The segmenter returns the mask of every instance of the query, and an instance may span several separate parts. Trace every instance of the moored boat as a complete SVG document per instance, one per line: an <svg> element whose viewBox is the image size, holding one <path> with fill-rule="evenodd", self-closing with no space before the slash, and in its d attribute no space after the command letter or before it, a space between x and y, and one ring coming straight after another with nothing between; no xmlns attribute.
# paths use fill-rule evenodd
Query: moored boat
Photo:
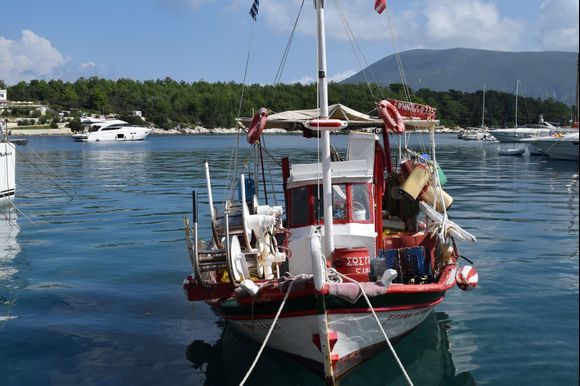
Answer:
<svg viewBox="0 0 580 386"><path fill-rule="evenodd" d="M136 141L143 140L152 132L152 128L131 125L124 121L115 119L97 119L85 118L81 122L85 128L83 132L72 135L74 140L80 142L118 141Z"/></svg>
<svg viewBox="0 0 580 386"><path fill-rule="evenodd" d="M4 127L4 122L0 120L0 206L8 204L12 202L15 196L16 182L15 177L16 169L15 165L16 155L15 145L9 140L8 135L7 128Z"/></svg>
<svg viewBox="0 0 580 386"><path fill-rule="evenodd" d="M520 156L524 154L525 153L525 149L519 148L508 148L506 149L500 149L498 153L499 153L499 155L518 156Z"/></svg>
<svg viewBox="0 0 580 386"><path fill-rule="evenodd" d="M207 302L242 333L262 344L286 353L323 375L327 383L334 384L353 368L387 345L396 356L391 343L418 326L456 283L464 290L477 285L476 270L468 266L459 267L459 252L456 241L464 240L475 241L475 237L450 220L447 213L454 199L441 188L447 179L436 161L435 142L436 110L430 106L385 99L377 102L377 118L338 105L328 106L324 36L324 1L316 0L318 43L318 109L286 112L270 115L266 108L260 108L254 117L238 120L257 156L248 159L263 160L262 131L268 127L291 127L302 130L305 138L321 138L321 157L314 163L294 163L279 154L270 156L280 159L284 206L259 204L259 169L265 186L264 163L246 168L257 171L251 177L237 171L238 160L233 160L234 186L239 187L226 198L222 211L214 207L209 163L204 163L212 240L200 241L198 234L197 192L193 194L193 224L185 217L186 243L193 271L186 279L183 286L189 300ZM411 150L401 138L409 127L429 127L430 149ZM344 159L330 147L330 133L350 130ZM389 136L398 137L401 150L394 165ZM265 187L260 196L267 198Z"/></svg>
<svg viewBox="0 0 580 386"><path fill-rule="evenodd" d="M550 136L526 139L524 142L527 144L530 153L548 155L550 158L562 160L579 160L579 134L577 131L576 133L558 134Z"/></svg>

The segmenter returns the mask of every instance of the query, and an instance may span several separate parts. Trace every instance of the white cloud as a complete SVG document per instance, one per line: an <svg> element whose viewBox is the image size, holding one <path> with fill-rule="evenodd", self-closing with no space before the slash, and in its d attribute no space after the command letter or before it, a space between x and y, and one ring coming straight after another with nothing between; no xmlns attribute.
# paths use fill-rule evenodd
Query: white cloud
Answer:
<svg viewBox="0 0 580 386"><path fill-rule="evenodd" d="M329 76L328 79L329 82L339 82L357 73L356 71L348 70ZM290 84L297 83L303 84L305 85L314 83L318 80L311 76L305 75L303 77L289 81Z"/></svg>
<svg viewBox="0 0 580 386"><path fill-rule="evenodd" d="M524 30L524 22L502 16L494 2L486 0L465 0L460 2L455 0L414 0L395 7L387 4L397 41L400 49L421 48L444 48L463 47L489 49L517 50ZM345 40L349 38L335 5L337 2L348 22L348 26L353 32L357 40L390 40L389 26L385 14L377 15L372 8L372 0L335 0L327 1L326 11L327 19L327 37ZM293 25L301 0L271 0L264 3L261 9L268 25L278 30L288 30ZM306 2L297 31L313 36L315 20L311 2Z"/></svg>
<svg viewBox="0 0 580 386"><path fill-rule="evenodd" d="M579 4L578 0L546 0L540 5L539 28L538 41L543 49L548 50L578 51L579 47L579 21L578 17L579 11Z"/></svg>
<svg viewBox="0 0 580 386"><path fill-rule="evenodd" d="M10 40L0 36L0 79L2 79L8 84L18 83L20 81L26 81L48 77L65 64L66 60L58 50L52 46L51 42L45 38L37 35L33 32L29 30L23 30L22 35L20 40Z"/></svg>
<svg viewBox="0 0 580 386"><path fill-rule="evenodd" d="M357 73L356 71L348 70L330 76L328 80L331 82L339 82Z"/></svg>
<svg viewBox="0 0 580 386"><path fill-rule="evenodd" d="M305 85L311 84L316 82L316 79L313 77L306 75L299 79L294 79L289 81L288 83L291 84L299 83Z"/></svg>
<svg viewBox="0 0 580 386"><path fill-rule="evenodd" d="M424 12L427 22L425 30L425 36L431 43L445 47L456 46L490 49L501 49L506 50L517 49L524 27L523 23L501 16L495 4L478 0L471 0L459 2L452 0L443 0L445 1L430 2Z"/></svg>

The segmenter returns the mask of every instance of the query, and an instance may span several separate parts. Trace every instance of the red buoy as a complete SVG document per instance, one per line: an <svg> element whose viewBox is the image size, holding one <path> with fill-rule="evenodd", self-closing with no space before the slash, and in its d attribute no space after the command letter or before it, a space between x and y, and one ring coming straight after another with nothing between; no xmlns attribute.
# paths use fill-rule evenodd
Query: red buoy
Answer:
<svg viewBox="0 0 580 386"><path fill-rule="evenodd" d="M471 290L477 287L478 281L478 274L475 268L471 266L467 265L462 267L457 271L456 276L456 283L459 288L465 291Z"/></svg>

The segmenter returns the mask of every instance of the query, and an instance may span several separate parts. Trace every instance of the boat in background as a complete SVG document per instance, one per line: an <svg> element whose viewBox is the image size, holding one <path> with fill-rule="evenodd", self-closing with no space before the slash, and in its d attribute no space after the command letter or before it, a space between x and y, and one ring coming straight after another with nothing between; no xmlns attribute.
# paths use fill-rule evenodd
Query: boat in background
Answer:
<svg viewBox="0 0 580 386"><path fill-rule="evenodd" d="M577 60L576 98L575 106L572 106L571 125L545 137L528 138L523 140L526 144L530 155L548 155L550 158L562 160L579 160L579 117L578 117L580 106L580 86L578 72L580 64L580 53Z"/></svg>
<svg viewBox="0 0 580 386"><path fill-rule="evenodd" d="M15 180L16 166L15 168L16 152L15 145L9 141L7 128L6 127L5 122L0 120L0 206L9 204L13 201L15 194L15 189L16 187Z"/></svg>
<svg viewBox="0 0 580 386"><path fill-rule="evenodd" d="M525 140L524 142L528 145L528 149L535 149L534 151L547 155L553 159L579 161L579 132L574 133L560 134L545 137L531 138Z"/></svg>
<svg viewBox="0 0 580 386"><path fill-rule="evenodd" d="M544 120L543 115L540 114L539 119L537 124L527 124L523 126L519 126L518 121L518 100L519 80L516 81L515 102L515 113L514 128L502 128L489 130L490 134L494 136L497 141L502 142L519 142L526 138L532 138L549 136L563 130Z"/></svg>
<svg viewBox="0 0 580 386"><path fill-rule="evenodd" d="M72 135L74 140L80 142L118 141L136 141L143 140L152 132L152 128L131 125L125 121L114 119L105 119L83 118L80 123L84 126L84 132Z"/></svg>
<svg viewBox="0 0 580 386"><path fill-rule="evenodd" d="M327 384L335 384L352 369L385 347L390 348L407 380L411 382L391 343L420 325L443 300L447 291L456 285L465 290L477 286L477 274L473 266L459 266L460 253L456 241L476 241L475 237L447 217L454 199L441 188L447 180L436 159L435 144L436 109L406 101L399 103L384 99L377 102L378 117L371 117L340 105L328 106L324 0L315 0L318 64L317 109L285 112L272 115L263 106L252 118L239 118L238 122L252 148L246 159L257 162L253 165L238 159L241 149L235 148L230 166L231 184L222 209L214 207L209 163L204 163L210 216L205 226L211 230L211 239L203 242L198 236L197 192L193 192L193 224L184 217L185 241L193 272L185 280L183 286L189 301L205 301L244 335L262 344L254 365L265 345L290 355L323 376ZM262 132L267 128L282 125L301 129L305 138L320 138L320 156L315 163L291 163L287 157L265 152L281 166L282 188L267 191ZM411 150L405 132L408 124L413 127L428 126L430 146ZM344 158L332 150L330 133L350 130ZM400 152L394 165L389 136L398 138ZM283 192L285 205L268 205L268 196L276 198L275 191ZM244 384L252 372L253 364L240 384ZM258 195L267 201L260 206ZM334 119L337 110L344 114ZM405 112L411 116L406 120L402 117ZM260 182L265 183L260 194Z"/></svg>
<svg viewBox="0 0 580 386"><path fill-rule="evenodd" d="M557 127L544 120L542 115L540 115L539 120L537 124L528 124L524 126L511 128L491 129L488 131L500 142L519 142L527 138L547 137L553 134L565 131L565 129Z"/></svg>
<svg viewBox="0 0 580 386"><path fill-rule="evenodd" d="M486 90L485 83L483 88L482 109L482 118L480 127L469 127L461 132L458 138L466 140L471 140L496 141L495 137L489 133L489 129L485 124L485 96Z"/></svg>
<svg viewBox="0 0 580 386"><path fill-rule="evenodd" d="M498 151L499 155L518 156L520 156L524 154L525 153L525 149L519 148L509 148L505 149L501 149Z"/></svg>

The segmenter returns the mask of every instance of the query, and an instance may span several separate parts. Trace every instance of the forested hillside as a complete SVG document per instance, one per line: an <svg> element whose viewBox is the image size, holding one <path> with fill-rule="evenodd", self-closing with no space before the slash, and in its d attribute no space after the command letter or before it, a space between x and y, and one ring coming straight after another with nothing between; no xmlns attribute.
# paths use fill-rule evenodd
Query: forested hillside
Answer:
<svg viewBox="0 0 580 386"><path fill-rule="evenodd" d="M237 83L177 82L168 78L141 82L127 79L111 80L96 78L81 78L73 83L59 80L22 82L7 88L9 99L13 101L35 101L59 110L70 110L76 115L83 113L126 114L139 109L147 121L166 129L179 126L234 127L240 104L242 85ZM251 116L259 107L264 106L275 112L294 109L316 108L316 85L289 84L273 85L246 85L240 116ZM461 126L477 126L481 125L482 91L472 93L457 91L438 92L425 89L420 89L412 93L413 102L428 104L437 108L439 120L448 127ZM329 87L329 103L341 103L362 112L371 113L377 101L386 98L404 99L401 84L393 84L388 87L331 83ZM519 124L536 122L541 113L546 120L567 125L570 114L569 107L562 103L551 100L543 101L531 98L519 98L518 120ZM491 126L513 125L515 99L513 94L487 90L486 95L486 125ZM0 88L4 86L0 80Z"/></svg>

